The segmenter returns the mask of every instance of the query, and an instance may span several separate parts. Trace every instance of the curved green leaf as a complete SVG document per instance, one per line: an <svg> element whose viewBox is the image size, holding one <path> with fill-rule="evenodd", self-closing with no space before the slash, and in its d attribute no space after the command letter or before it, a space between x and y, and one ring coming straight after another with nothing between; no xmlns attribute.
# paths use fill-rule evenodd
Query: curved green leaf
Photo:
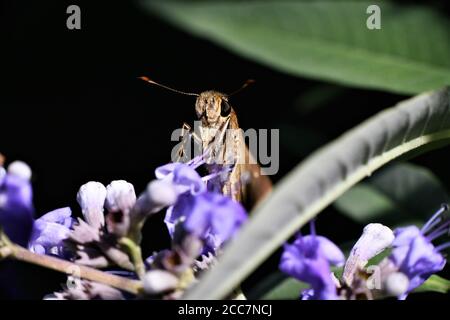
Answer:
<svg viewBox="0 0 450 320"><path fill-rule="evenodd" d="M186 293L185 298L192 299L215 299L225 297L279 246L302 226L359 181L390 161L417 148L436 142L442 144L450 142L450 89L446 88L434 92L423 94L403 102L392 108L383 111L345 134L333 142L320 149L300 164L286 177L279 182L270 196L254 210L250 220L229 244L219 262L199 283Z"/></svg>
<svg viewBox="0 0 450 320"><path fill-rule="evenodd" d="M439 208L440 204L449 201L448 195L445 189L438 179L429 169L408 163L400 163L384 168L365 181L360 183L343 194L334 204L342 213L362 223L377 222L389 223L391 224L401 221L410 220L423 221Z"/></svg>
<svg viewBox="0 0 450 320"><path fill-rule="evenodd" d="M443 15L424 6L399 6L388 2L358 1L251 1L245 2L225 1L164 1L142 0L143 5L153 12L161 15L183 29L216 42L239 54L291 74L323 80L332 81L353 86L380 89L402 93L418 93L437 88L450 84L450 21ZM369 30L366 25L368 5L378 4L381 10L381 30Z"/></svg>

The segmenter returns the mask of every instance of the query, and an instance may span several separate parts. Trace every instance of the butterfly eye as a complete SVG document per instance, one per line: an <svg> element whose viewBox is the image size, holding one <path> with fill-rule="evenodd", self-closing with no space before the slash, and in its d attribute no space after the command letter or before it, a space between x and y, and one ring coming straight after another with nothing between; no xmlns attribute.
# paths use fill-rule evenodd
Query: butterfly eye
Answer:
<svg viewBox="0 0 450 320"><path fill-rule="evenodd" d="M227 101L223 99L221 101L221 116L223 116L224 117L229 115L231 111L231 107Z"/></svg>

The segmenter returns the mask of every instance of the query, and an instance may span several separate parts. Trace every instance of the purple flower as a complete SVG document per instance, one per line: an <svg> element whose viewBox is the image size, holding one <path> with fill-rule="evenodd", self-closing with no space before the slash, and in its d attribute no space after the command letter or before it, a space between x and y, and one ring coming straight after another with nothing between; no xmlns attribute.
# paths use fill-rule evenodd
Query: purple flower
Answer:
<svg viewBox="0 0 450 320"><path fill-rule="evenodd" d="M177 219L184 215L180 210L176 210L173 214L174 205L180 208L180 206L184 206L186 202L184 199L189 195L196 195L205 191L206 187L201 177L195 170L195 168L204 163L201 160L196 158L188 163L170 163L160 167L155 170L155 175L157 179L157 183L151 183L151 185L157 185L157 188L148 188L149 198L155 198L153 202L157 201L155 195L158 194L158 198L170 199L170 201L163 201L163 203L171 204L166 213L165 222L170 234L173 238L175 223ZM164 194L160 194L161 190L164 190Z"/></svg>
<svg viewBox="0 0 450 320"><path fill-rule="evenodd" d="M147 190L147 196L151 203L158 204L158 198L164 199L158 207L162 208L165 204L169 204L165 218L165 222L172 238L174 237L175 227L179 222L181 229L203 240L204 244L203 252L214 252L235 233L247 217L245 210L240 204L219 193L208 191L207 184L221 176L224 172L228 172L230 168L218 166L211 169L212 173L202 178L195 169L205 164L204 154L186 163L170 163L156 169L155 173L158 183L152 182Z"/></svg>
<svg viewBox="0 0 450 320"><path fill-rule="evenodd" d="M312 222L312 234L305 236L299 235L293 244L285 244L279 267L281 271L303 282L310 284L312 289L305 292L305 298L317 300L337 300L336 285L330 269L330 265L343 265L345 258L341 250L332 242L328 239L324 237L316 235L314 229L314 225Z"/></svg>
<svg viewBox="0 0 450 320"><path fill-rule="evenodd" d="M158 167L155 171L155 175L158 180L150 182L147 191L148 197L158 210L163 208L169 206L165 219L166 224L169 232L172 237L174 232L174 219L171 219L171 213L173 209L173 205L177 202L179 196L188 193L194 195L206 191L206 187L201 177L195 170L196 168L204 163L203 159L201 157L197 157L187 163L171 163Z"/></svg>
<svg viewBox="0 0 450 320"><path fill-rule="evenodd" d="M449 232L450 220L445 220L442 215L449 208L445 205L420 229L415 226L411 226L394 229L395 239L393 242L393 249L389 258L399 270L407 276L409 280L408 290L398 298L404 299L413 290L419 286L424 282L433 274L442 270L446 264L446 260L440 252L444 249L450 246L450 242L445 243L435 247L432 241Z"/></svg>
<svg viewBox="0 0 450 320"><path fill-rule="evenodd" d="M33 252L41 254L46 254L63 255L64 248L63 245L63 241L68 238L74 220L71 216L71 209L68 207L57 209L46 214L41 217L34 222L32 236L27 248Z"/></svg>
<svg viewBox="0 0 450 320"><path fill-rule="evenodd" d="M209 192L205 192L197 195L187 194L179 196L178 200L174 206L168 209L165 221L173 235L174 224L182 220L184 229L205 241L206 247L204 251L214 251L218 248L225 242L232 237L242 224L247 218L245 210L241 204L226 196L217 193Z"/></svg>
<svg viewBox="0 0 450 320"><path fill-rule="evenodd" d="M177 194L182 194L188 192L193 194L197 194L206 191L206 186L200 175L194 170L200 165L204 163L200 158L196 158L191 161L187 163L170 163L163 166L159 167L155 170L155 174L156 178L172 184L175 188Z"/></svg>
<svg viewBox="0 0 450 320"><path fill-rule="evenodd" d="M31 171L27 165L22 162L12 162L8 168L8 173L1 178L0 185L0 225L9 238L14 242L22 246L27 246L32 231L34 210L32 202L32 188L30 183Z"/></svg>
<svg viewBox="0 0 450 320"><path fill-rule="evenodd" d="M169 208L166 218L166 222L170 235L173 237L174 225L170 218L170 213L178 199L182 195L188 194L195 195L205 192L207 188L206 182L218 175L214 173L204 177L202 177L194 170L205 163L203 156L199 156L186 163L170 163L157 168L155 171L156 179L150 182L147 187L146 192L140 195L136 201L136 203L130 212L130 219L135 225L143 223L148 216L157 212L165 208Z"/></svg>
<svg viewBox="0 0 450 320"><path fill-rule="evenodd" d="M155 170L155 177L165 184L160 183L157 185L166 185L163 197L172 200L164 202L173 204L168 209L165 219L170 235L173 237L175 225L181 219L186 219L185 224L185 229L190 232L202 238L210 248L217 248L225 241L226 241L245 218L246 214L243 208L238 204L215 192L211 192L207 191L207 183L214 180L230 169L227 168L215 167L214 172L202 178L195 169L204 164L204 155L192 159L192 160L186 163L170 163L160 167ZM153 194L160 193L159 188L148 189L150 199L156 198ZM222 218L222 213L229 210L233 212L226 219ZM219 231L217 224L219 220L224 224ZM214 214L210 214L211 209L217 212Z"/></svg>

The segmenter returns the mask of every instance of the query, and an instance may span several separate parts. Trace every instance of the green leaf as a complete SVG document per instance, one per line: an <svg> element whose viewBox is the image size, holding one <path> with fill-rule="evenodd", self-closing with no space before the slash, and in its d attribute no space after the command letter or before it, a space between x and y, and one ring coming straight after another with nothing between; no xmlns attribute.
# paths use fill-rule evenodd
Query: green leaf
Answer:
<svg viewBox="0 0 450 320"><path fill-rule="evenodd" d="M182 29L211 40L236 53L290 74L322 80L332 81L352 86L379 89L402 93L418 93L437 88L450 84L450 27L449 20L443 15L424 6L400 6L388 2L358 1L251 1L245 2L223 1L165 1L141 0L145 8L166 18ZM368 5L378 4L381 10L381 30L369 30L366 25L366 21L369 16L366 12Z"/></svg>
<svg viewBox="0 0 450 320"><path fill-rule="evenodd" d="M296 280L295 278L289 277L278 271L271 274L264 279L248 293L245 294L248 299L279 300L294 300L299 299L301 291L310 288L309 284ZM332 271L338 279L341 277L343 272L343 267L332 267Z"/></svg>
<svg viewBox="0 0 450 320"><path fill-rule="evenodd" d="M278 271L271 274L265 278L256 286L245 295L249 299L276 300L292 300L299 299L301 291L310 287L308 284L301 282Z"/></svg>
<svg viewBox="0 0 450 320"><path fill-rule="evenodd" d="M295 100L294 105L295 110L299 115L304 116L328 106L332 106L334 101L338 98L344 94L347 88L341 86L326 84L320 84L308 89L305 93L303 93Z"/></svg>
<svg viewBox="0 0 450 320"><path fill-rule="evenodd" d="M294 300L299 299L301 291L310 287L308 284L301 282L291 277L289 277L280 282L279 284L261 298L263 300Z"/></svg>
<svg viewBox="0 0 450 320"><path fill-rule="evenodd" d="M388 248L384 250L377 255L372 258L368 261L367 266L369 266L378 265L380 262L391 254L392 250L391 248ZM356 241L355 242L356 244Z"/></svg>
<svg viewBox="0 0 450 320"><path fill-rule="evenodd" d="M360 222L366 223L371 222L385 222L394 223L400 221L410 220L414 219L419 221L423 221L439 208L440 204L449 201L448 195L445 189L437 177L429 170L420 166L406 163L399 163L387 167L377 173L365 181L360 183L341 196L334 204L342 213Z"/></svg>
<svg viewBox="0 0 450 320"><path fill-rule="evenodd" d="M355 184L390 161L413 150L439 142L439 146L450 142L450 87L434 92L423 94L403 102L378 114L317 151L301 163L276 185L271 195L253 210L250 220L227 246L219 262L211 271L206 273L201 281L186 292L185 299L216 299L224 297L235 288L276 249L302 226L324 209Z"/></svg>
<svg viewBox="0 0 450 320"><path fill-rule="evenodd" d="M433 292L446 293L450 291L450 280L448 280L436 275L432 275L429 279L425 281L422 285L414 290L416 292Z"/></svg>

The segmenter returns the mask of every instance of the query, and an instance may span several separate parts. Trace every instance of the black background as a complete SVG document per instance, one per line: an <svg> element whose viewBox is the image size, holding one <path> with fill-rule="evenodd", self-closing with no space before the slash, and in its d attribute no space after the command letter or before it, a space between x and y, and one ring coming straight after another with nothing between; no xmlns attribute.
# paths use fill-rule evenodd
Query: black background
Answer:
<svg viewBox="0 0 450 320"><path fill-rule="evenodd" d="M312 128L321 133L325 141L330 140L377 112L407 97L382 92L338 87L343 92L335 98L331 107L300 116L293 107L299 95L322 83L287 75L238 56L207 41L192 36L146 13L132 1L28 1L8 1L1 4L0 19L1 46L0 71L0 152L6 156L8 161L19 159L28 162L33 170L34 201L38 215L59 207L71 206L76 216L80 214L75 199L80 185L90 180L100 181L106 185L112 180L123 179L133 183L139 193L153 177L154 168L170 161L170 151L174 144L170 139L170 133L184 121L191 122L195 119L194 98L175 94L142 82L136 77L144 75L181 90L199 92L209 89L230 92L237 88L248 78L256 79L255 85L236 96L231 101L237 113L242 128L278 128L281 123ZM339 243L357 238L362 227L328 207L318 219L318 231ZM26 271L21 283L27 288L17 296L40 299L47 292L58 289L63 277L52 272L29 266L20 266ZM145 255L168 246L169 240L162 222L163 216L158 215L151 218L145 227L143 246ZM441 149L419 157L414 162L427 166L448 186L450 182L449 158L448 151ZM282 144L280 152L280 172L272 178L276 182L303 158L303 154L296 154ZM69 4L77 4L82 8L81 30L67 30L66 25L66 9ZM248 280L249 287L277 264L278 258L277 254ZM445 5L439 3L435 5L444 11ZM309 152L318 146L311 143ZM10 293L0 293L4 297L11 297Z"/></svg>

